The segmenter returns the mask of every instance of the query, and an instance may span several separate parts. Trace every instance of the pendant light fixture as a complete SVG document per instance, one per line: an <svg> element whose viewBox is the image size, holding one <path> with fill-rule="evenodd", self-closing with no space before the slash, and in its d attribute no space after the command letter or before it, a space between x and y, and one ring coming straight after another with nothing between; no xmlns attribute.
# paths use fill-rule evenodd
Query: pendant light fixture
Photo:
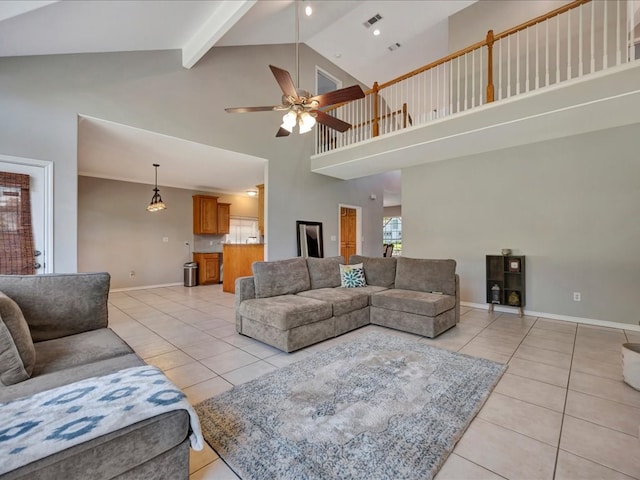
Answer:
<svg viewBox="0 0 640 480"><path fill-rule="evenodd" d="M159 193L157 178L157 168L161 165L157 164L152 164L155 168L155 188L153 189L154 193L150 203L147 207L147 211L152 212L163 210L167 208L162 199Z"/></svg>

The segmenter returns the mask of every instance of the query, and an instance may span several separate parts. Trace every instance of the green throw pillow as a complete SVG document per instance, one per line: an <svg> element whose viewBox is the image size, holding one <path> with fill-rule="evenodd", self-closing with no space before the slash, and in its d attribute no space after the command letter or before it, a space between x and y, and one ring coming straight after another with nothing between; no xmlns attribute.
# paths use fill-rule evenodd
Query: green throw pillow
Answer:
<svg viewBox="0 0 640 480"><path fill-rule="evenodd" d="M0 381L5 385L16 384L29 378L35 365L36 356L35 350L27 323L18 305L4 293L0 292Z"/></svg>
<svg viewBox="0 0 640 480"><path fill-rule="evenodd" d="M341 287L348 288L352 288L363 287L367 286L366 283L364 271L362 262L361 264L347 265L340 265Z"/></svg>

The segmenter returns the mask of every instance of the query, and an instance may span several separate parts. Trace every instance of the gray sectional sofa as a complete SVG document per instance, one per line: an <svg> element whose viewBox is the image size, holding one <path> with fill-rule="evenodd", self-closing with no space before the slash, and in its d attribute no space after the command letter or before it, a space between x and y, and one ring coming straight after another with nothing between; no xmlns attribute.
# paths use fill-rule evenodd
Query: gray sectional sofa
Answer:
<svg viewBox="0 0 640 480"><path fill-rule="evenodd" d="M88 378L113 373L126 368L145 364L125 342L109 328L107 306L110 278L107 273L87 274L58 274L31 276L0 276L0 351L2 367L0 378L0 403L26 396ZM187 479L189 472L189 416L185 410L177 410L156 416L67 449L0 475L0 479L112 479ZM15 337L18 349L7 348L8 334ZM23 316L29 328L21 328L16 319Z"/></svg>
<svg viewBox="0 0 640 480"><path fill-rule="evenodd" d="M235 287L236 325L238 333L257 339L288 353L312 344L334 337L368 324L380 325L433 338L457 324L460 316L459 279L455 272L456 264L455 260L365 257L356 255L350 258L350 265L362 263L367 286L343 288L340 267L343 257L317 258L298 258L268 262L255 262L252 266L253 276L237 278Z"/></svg>

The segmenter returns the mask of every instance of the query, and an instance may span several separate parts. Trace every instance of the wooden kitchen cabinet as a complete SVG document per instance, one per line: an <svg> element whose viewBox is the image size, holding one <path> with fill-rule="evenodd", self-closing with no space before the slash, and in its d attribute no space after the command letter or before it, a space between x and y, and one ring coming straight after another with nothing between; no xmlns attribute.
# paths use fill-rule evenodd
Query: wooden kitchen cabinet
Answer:
<svg viewBox="0 0 640 480"><path fill-rule="evenodd" d="M198 195L193 195L193 234L218 234L218 204L216 196Z"/></svg>
<svg viewBox="0 0 640 480"><path fill-rule="evenodd" d="M220 253L193 253L193 261L198 262L198 279L200 285L213 284L220 283Z"/></svg>
<svg viewBox="0 0 640 480"><path fill-rule="evenodd" d="M227 203L217 203L217 234L228 234L230 231L230 208L231 204Z"/></svg>

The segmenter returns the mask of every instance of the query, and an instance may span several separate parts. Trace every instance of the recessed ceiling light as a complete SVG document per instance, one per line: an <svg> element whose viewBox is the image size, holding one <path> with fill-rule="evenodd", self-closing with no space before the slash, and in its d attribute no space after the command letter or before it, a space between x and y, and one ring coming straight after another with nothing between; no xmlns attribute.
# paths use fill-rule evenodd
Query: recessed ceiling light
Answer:
<svg viewBox="0 0 640 480"><path fill-rule="evenodd" d="M340 52L336 52L338 53L335 53L335 57L337 58L341 58L341 56L342 56Z"/></svg>
<svg viewBox="0 0 640 480"><path fill-rule="evenodd" d="M381 32L380 31L379 29L375 29L373 32L374 37L375 36L379 36Z"/></svg>
<svg viewBox="0 0 640 480"><path fill-rule="evenodd" d="M313 12L311 5L307 5L305 8L305 12L306 16L311 16Z"/></svg>

